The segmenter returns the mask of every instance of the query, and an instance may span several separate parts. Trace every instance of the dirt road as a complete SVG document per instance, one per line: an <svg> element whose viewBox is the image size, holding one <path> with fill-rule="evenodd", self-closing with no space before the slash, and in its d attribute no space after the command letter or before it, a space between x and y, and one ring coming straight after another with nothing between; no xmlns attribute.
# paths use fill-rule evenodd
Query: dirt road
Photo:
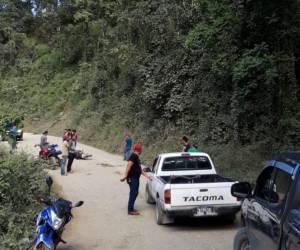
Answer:
<svg viewBox="0 0 300 250"><path fill-rule="evenodd" d="M137 217L127 215L128 185L119 181L126 164L120 156L115 155L87 146L80 144L76 147L94 155L92 160L81 161L75 160L73 167L74 172L66 176L60 176L59 170L52 170L50 172L65 198L75 201L80 200L84 200L85 204L75 212L75 218L68 227L64 236L68 244L59 246L60 250L152 250L231 250L233 238L238 225L227 225L218 220L183 221L173 225L167 226L158 226L155 221L155 214L153 206L146 204L144 197L144 189L145 181L143 178L138 199L135 207L142 212L142 215ZM24 141L19 143L19 148L31 153L37 155L38 149L33 146L39 142L40 136L25 133ZM61 144L61 139L56 137L49 136L49 142L54 143Z"/></svg>

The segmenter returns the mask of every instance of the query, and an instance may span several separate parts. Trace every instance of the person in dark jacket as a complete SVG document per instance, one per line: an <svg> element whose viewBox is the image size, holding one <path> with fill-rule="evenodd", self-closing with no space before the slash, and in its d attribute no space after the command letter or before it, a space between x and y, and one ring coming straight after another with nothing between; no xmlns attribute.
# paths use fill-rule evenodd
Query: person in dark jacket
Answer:
<svg viewBox="0 0 300 250"><path fill-rule="evenodd" d="M133 152L129 158L128 161L124 176L121 180L123 183L126 179L130 189L128 204L128 215L141 215L138 211L134 209L134 205L139 191L139 180L141 175L142 175L148 179L151 180L150 176L147 175L142 169L139 156L142 152L142 148L141 144L135 144L133 150Z"/></svg>

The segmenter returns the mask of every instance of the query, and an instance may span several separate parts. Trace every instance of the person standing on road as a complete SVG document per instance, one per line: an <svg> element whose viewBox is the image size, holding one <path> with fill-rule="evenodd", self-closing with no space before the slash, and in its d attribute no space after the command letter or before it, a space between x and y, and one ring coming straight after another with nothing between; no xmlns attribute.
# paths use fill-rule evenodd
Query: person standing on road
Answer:
<svg viewBox="0 0 300 250"><path fill-rule="evenodd" d="M77 144L78 136L76 129L73 129L71 133L71 137L73 142L74 142L74 146L76 149Z"/></svg>
<svg viewBox="0 0 300 250"><path fill-rule="evenodd" d="M15 123L13 123L12 126L9 131L9 136L8 140L9 146L9 152L11 155L16 148L16 143L17 129Z"/></svg>
<svg viewBox="0 0 300 250"><path fill-rule="evenodd" d="M63 140L63 141L67 140L67 141L71 139L72 136L71 129L66 129L68 130L64 133Z"/></svg>
<svg viewBox="0 0 300 250"><path fill-rule="evenodd" d="M130 156L132 145L132 141L133 143L131 136L131 135L128 131L125 136L124 145L124 160L127 161L128 161L128 160Z"/></svg>
<svg viewBox="0 0 300 250"><path fill-rule="evenodd" d="M65 138L63 142L62 148L62 152L61 167L61 175L64 176L62 175L67 175L66 171L65 173L65 168L67 164L69 153L69 143L67 139Z"/></svg>
<svg viewBox="0 0 300 250"><path fill-rule="evenodd" d="M125 173L123 178L121 178L121 182L124 182L126 179L130 189L128 204L128 215L141 215L138 211L134 209L135 202L138 195L139 189L139 180L141 175L142 175L148 179L151 180L151 178L142 170L139 156L142 152L142 148L141 144L135 144L133 149L134 151L129 158Z"/></svg>
<svg viewBox="0 0 300 250"><path fill-rule="evenodd" d="M73 136L69 141L69 151L67 167L67 173L70 173L72 170L72 165L76 155L76 143L75 145L76 141L73 138Z"/></svg>
<svg viewBox="0 0 300 250"><path fill-rule="evenodd" d="M62 141L64 141L68 132L67 128L66 130L65 128L64 130L62 138Z"/></svg>
<svg viewBox="0 0 300 250"><path fill-rule="evenodd" d="M46 131L44 131L41 137L40 142L40 147L42 148L48 146L48 140L47 139L48 133L47 129Z"/></svg>

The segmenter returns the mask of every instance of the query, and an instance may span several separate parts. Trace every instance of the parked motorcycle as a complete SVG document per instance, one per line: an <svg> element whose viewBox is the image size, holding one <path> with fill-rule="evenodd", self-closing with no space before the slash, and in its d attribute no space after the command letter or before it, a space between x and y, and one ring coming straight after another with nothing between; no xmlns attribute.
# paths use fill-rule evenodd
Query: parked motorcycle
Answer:
<svg viewBox="0 0 300 250"><path fill-rule="evenodd" d="M84 202L80 201L74 204L70 201L60 198L56 201L52 202L43 198L39 198L39 201L47 205L39 214L36 221L36 230L34 239L30 246L27 250L55 250L60 242L67 243L62 239L62 235L66 225L71 221L73 217L72 213L72 209L78 207L82 206ZM50 192L53 181L51 177L47 177L47 182Z"/></svg>
<svg viewBox="0 0 300 250"><path fill-rule="evenodd" d="M60 162L61 160L59 157L59 156L62 152L58 149L58 145L56 144L52 144L46 146L40 147L39 156L40 159L43 160L49 164L53 166L57 165L60 166ZM39 146L41 145L37 145L35 146Z"/></svg>

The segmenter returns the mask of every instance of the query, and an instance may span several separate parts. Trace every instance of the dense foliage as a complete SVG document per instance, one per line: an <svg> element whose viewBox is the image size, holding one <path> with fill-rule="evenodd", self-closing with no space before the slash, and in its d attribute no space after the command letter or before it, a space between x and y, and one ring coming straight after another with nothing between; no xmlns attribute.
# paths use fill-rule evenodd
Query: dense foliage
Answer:
<svg viewBox="0 0 300 250"><path fill-rule="evenodd" d="M39 195L45 194L46 190L45 179L45 175L42 170L39 163L25 155L9 156L2 152L0 152L0 221L0 249L24 250L28 247L34 231L34 220L40 208L36 201L36 197Z"/></svg>
<svg viewBox="0 0 300 250"><path fill-rule="evenodd" d="M79 127L82 136L98 145L115 150L119 147L125 129L132 130L136 139L141 140L148 149L146 156L153 159L153 153L170 150L179 150L178 140L184 134L190 136L203 150L212 153L224 172L238 168L242 176L247 177L254 165L277 151L297 148L300 140L300 60L300 19L299 14L300 2L296 0L275 0L271 1L255 0L116 0L22 0L0 0L0 46L1 62L0 69L3 76L0 80L0 107L4 109L23 111L28 119L35 118L34 127L38 124L63 128L63 126Z"/></svg>

